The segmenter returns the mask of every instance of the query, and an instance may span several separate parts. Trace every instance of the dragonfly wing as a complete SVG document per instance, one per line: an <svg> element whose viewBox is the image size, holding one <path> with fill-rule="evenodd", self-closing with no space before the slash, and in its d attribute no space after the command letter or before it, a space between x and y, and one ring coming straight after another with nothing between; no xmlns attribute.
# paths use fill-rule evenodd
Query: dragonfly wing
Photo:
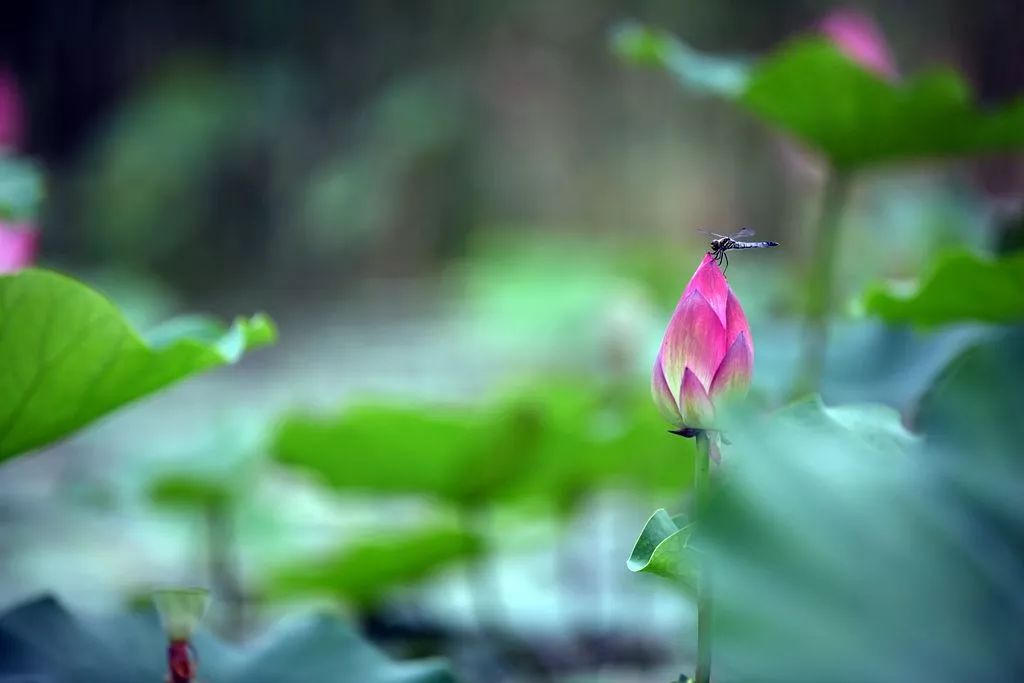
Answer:
<svg viewBox="0 0 1024 683"><path fill-rule="evenodd" d="M701 233L708 236L719 238L727 238L727 236L721 234L708 231L704 229L697 229L697 232Z"/></svg>
<svg viewBox="0 0 1024 683"><path fill-rule="evenodd" d="M732 239L736 240L743 239L751 237L755 235L755 230L749 227L745 227L736 232L733 236L732 234Z"/></svg>

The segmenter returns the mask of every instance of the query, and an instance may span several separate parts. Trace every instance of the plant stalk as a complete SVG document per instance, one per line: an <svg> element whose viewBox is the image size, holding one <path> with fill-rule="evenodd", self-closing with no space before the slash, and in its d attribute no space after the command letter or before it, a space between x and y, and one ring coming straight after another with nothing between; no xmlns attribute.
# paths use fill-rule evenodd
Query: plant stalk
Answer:
<svg viewBox="0 0 1024 683"><path fill-rule="evenodd" d="M226 605L226 630L235 637L240 637L246 632L246 596L235 551L236 547L230 505L222 501L208 503L205 509L205 519L207 534L207 556L209 580L214 592Z"/></svg>
<svg viewBox="0 0 1024 683"><path fill-rule="evenodd" d="M697 665L695 675L695 683L709 683L711 667L711 635L712 601L709 568L705 562L698 569L697 592ZM701 431L696 434L697 453L695 459L695 476L694 483L695 505L695 519L699 526L705 520L708 501L710 482L710 438L708 432Z"/></svg>
<svg viewBox="0 0 1024 683"><path fill-rule="evenodd" d="M193 658L190 644L187 639L176 639L170 641L167 652L168 664L168 673L167 680L171 683L193 683L195 675L195 663Z"/></svg>
<svg viewBox="0 0 1024 683"><path fill-rule="evenodd" d="M799 395L817 391L822 377L828 340L828 325L833 296L834 272L838 239L841 222L849 194L850 176L843 172L830 170L823 193L821 209L815 232L812 258L808 280L808 293L806 304L800 369L794 394Z"/></svg>

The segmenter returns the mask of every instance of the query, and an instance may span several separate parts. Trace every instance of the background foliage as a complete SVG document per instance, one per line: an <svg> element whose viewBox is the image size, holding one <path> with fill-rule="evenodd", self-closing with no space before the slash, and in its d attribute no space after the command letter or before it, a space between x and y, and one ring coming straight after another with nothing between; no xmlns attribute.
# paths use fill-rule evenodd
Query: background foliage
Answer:
<svg viewBox="0 0 1024 683"><path fill-rule="evenodd" d="M0 277L0 672L70 681L159 677L164 645L148 599L154 586L207 586L214 600L195 640L202 680L674 680L693 667L693 566L712 563L716 596L715 681L1019 680L1024 673L1020 419L1024 121L1020 9L1010 2L858 3L860 15L877 21L895 65L890 75L866 70L822 26L834 3L570 2L135 5L20 3L0 26L0 60L18 79L27 135L0 145L0 223L40 230L39 267ZM689 525L694 443L668 434L648 396L649 369L668 315L707 246L697 227L727 233L747 224L781 248L734 255L728 279L749 316L757 355L750 401L730 417L710 524ZM838 176L846 188L827 272L833 291L824 313L830 334L817 395L791 401L801 359L802 323L817 267L823 196Z"/></svg>

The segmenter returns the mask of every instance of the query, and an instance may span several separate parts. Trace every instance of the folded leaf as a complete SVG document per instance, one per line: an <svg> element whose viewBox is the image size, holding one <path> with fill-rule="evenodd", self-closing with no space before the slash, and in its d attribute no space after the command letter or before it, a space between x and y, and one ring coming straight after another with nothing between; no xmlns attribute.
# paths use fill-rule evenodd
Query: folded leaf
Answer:
<svg viewBox="0 0 1024 683"><path fill-rule="evenodd" d="M696 589L697 567L696 550L689 544L695 526L687 523L683 516L671 516L663 509L659 509L650 517L636 542L626 566L633 572L649 572L678 582L681 587L691 591Z"/></svg>

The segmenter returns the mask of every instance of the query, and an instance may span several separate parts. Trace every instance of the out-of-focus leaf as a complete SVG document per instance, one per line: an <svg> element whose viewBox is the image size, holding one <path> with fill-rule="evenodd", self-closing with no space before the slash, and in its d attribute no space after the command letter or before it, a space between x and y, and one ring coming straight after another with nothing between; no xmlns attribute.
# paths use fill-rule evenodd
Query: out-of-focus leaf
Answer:
<svg viewBox="0 0 1024 683"><path fill-rule="evenodd" d="M684 86L727 96L765 121L773 124L824 155L837 169L851 169L897 161L978 154L1024 148L1024 99L992 111L982 111L973 101L968 87L960 76L949 70L932 71L908 80L890 82L856 63L825 39L807 38L792 41L750 68L747 78L736 78L730 87L707 87L721 66L664 34L633 27L615 36L616 51L646 63L657 63L671 71Z"/></svg>
<svg viewBox="0 0 1024 683"><path fill-rule="evenodd" d="M156 391L190 375L238 360L247 349L271 343L276 334L273 324L265 315L241 318L219 336L200 341L192 338L165 336L156 344L148 343L133 330L109 301L79 282L49 271L27 270L15 275L0 277L0 354L4 359L6 377L0 399L0 460L60 439L123 404Z"/></svg>
<svg viewBox="0 0 1024 683"><path fill-rule="evenodd" d="M318 594L336 596L358 606L373 605L393 589L413 584L458 561L474 557L482 551L482 542L476 535L461 529L446 527L438 527L405 532L387 531L346 546L330 556L310 558L278 569L270 581L270 593L279 597L289 597Z"/></svg>
<svg viewBox="0 0 1024 683"><path fill-rule="evenodd" d="M1017 330L978 344L966 351L953 361L922 399L915 422L929 438L960 453L971 453L971 460L1015 463L1024 467L1021 457L1024 440L1024 394L1021 390L1021 383L1024 379L1024 333ZM1001 484L1016 486L1024 496L1024 482L1008 479Z"/></svg>
<svg viewBox="0 0 1024 683"><path fill-rule="evenodd" d="M891 326L879 321L858 320L835 325L826 365L826 373L823 383L823 393L837 402L859 402L880 400L902 412L910 411L921 396L953 358L985 334L985 330L973 325L951 326L929 333L904 326ZM790 351L795 349L796 329L788 337L781 333L776 337L760 336L764 340L758 348L760 369L771 365L768 353L772 345ZM784 367L771 367L768 372L781 373ZM794 344L787 349L783 346L788 341Z"/></svg>
<svg viewBox="0 0 1024 683"><path fill-rule="evenodd" d="M0 677L12 680L44 680L56 683L134 683L165 680L167 640L153 611L99 619L75 617L52 598L42 598L14 608L0 618ZM441 683L454 680L442 661L395 662L363 640L345 623L335 616L317 615L284 622L245 648L225 643L200 629L192 641L198 656L199 680L227 683L326 683L363 680L369 683Z"/></svg>
<svg viewBox="0 0 1024 683"><path fill-rule="evenodd" d="M825 405L817 396L791 404L781 411L776 417L790 433L802 433L809 440L851 439L857 447L862 447L874 452L893 455L904 453L915 445L916 439L903 425L897 412L888 406L873 404L862 404L831 407Z"/></svg>
<svg viewBox="0 0 1024 683"><path fill-rule="evenodd" d="M1006 324L1024 321L1024 252L991 259L965 251L953 251L941 256L915 290L907 292L882 284L875 284L866 291L863 297L863 306L867 313L876 315L891 323L907 323L920 326L930 326L970 321Z"/></svg>
<svg viewBox="0 0 1024 683"><path fill-rule="evenodd" d="M459 409L405 406L366 405L353 408L335 417L295 415L284 418L271 449L280 462L315 472L329 485L338 489L380 493L428 495L463 504L487 495L493 488L508 485L522 456L513 451L519 432L503 432L471 408Z"/></svg>
<svg viewBox="0 0 1024 683"><path fill-rule="evenodd" d="M658 31L633 22L627 22L615 28L612 34L612 47L617 55L634 63L645 66L659 66L668 70L685 88L730 97L738 96L744 91L749 76L750 66L747 59L715 57L703 54L689 47L665 31Z"/></svg>
<svg viewBox="0 0 1024 683"><path fill-rule="evenodd" d="M431 496L460 505L472 505L482 501L521 502L569 510L586 494L598 488L615 488L646 492L683 492L692 482L693 443L671 435L651 404L647 388L635 392L626 387L604 387L585 378L540 382L508 395L484 412L421 406L358 406L335 417L289 416L280 425L272 449L277 461L318 474L328 485L339 490Z"/></svg>
<svg viewBox="0 0 1024 683"><path fill-rule="evenodd" d="M857 64L824 40L809 39L792 42L758 65L740 101L760 117L780 127L821 152L838 168L853 168L894 161L934 157L968 155L1024 147L1024 101L1018 101L991 112L979 110L961 76L947 70L929 72L901 83L888 82Z"/></svg>
<svg viewBox="0 0 1024 683"><path fill-rule="evenodd" d="M149 487L148 494L153 502L161 506L179 508L199 508L222 505L231 499L235 491L224 481L183 472L178 473L169 473L156 479Z"/></svg>
<svg viewBox="0 0 1024 683"><path fill-rule="evenodd" d="M44 192L42 177L36 166L32 163L23 159L0 156L0 220L19 221L34 218L37 214Z"/></svg>
<svg viewBox="0 0 1024 683"><path fill-rule="evenodd" d="M969 452L939 464L932 439L918 440L905 433L894 410L858 406L826 408L814 400L762 416L744 416L730 425L730 446L700 541L711 568L715 602L715 639L717 664L737 680L834 681L870 680L891 683L947 676L956 680L1013 680L1021 669L1021 634L1005 627L1024 618L1024 590L1017 548L1024 528L1018 497L1015 526L1000 528L966 504L952 485L984 463Z"/></svg>
<svg viewBox="0 0 1024 683"><path fill-rule="evenodd" d="M202 191L203 186L211 188L229 150L251 122L247 117L244 124L236 114L245 110L246 94L239 79L231 79L213 69L195 65L172 67L121 108L94 142L89 166L92 171L83 181L82 222L94 239L109 252L128 255L150 263L177 254L197 227L202 225L215 200L212 194Z"/></svg>
<svg viewBox="0 0 1024 683"><path fill-rule="evenodd" d="M600 489L617 489L645 493L677 493L687 490L692 483L693 442L672 435L651 402L648 387L636 392L627 386L602 385L586 378L541 381L507 397L503 404L506 411L523 410L535 417L539 433L533 444L536 450L529 458L529 465L518 482L505 492L507 498L551 504L563 511L569 511L587 494Z"/></svg>
<svg viewBox="0 0 1024 683"><path fill-rule="evenodd" d="M224 506L242 501L246 493L257 488L266 431L262 418L227 420L208 430L200 430L154 448L152 455L161 454L150 463L142 463L138 476L146 496L151 502L160 507L191 512L212 512L224 510Z"/></svg>
<svg viewBox="0 0 1024 683"><path fill-rule="evenodd" d="M682 587L695 591L698 564L695 555L696 551L690 543L694 528L694 524L688 524L685 516L671 516L663 509L659 509L649 518L636 542L626 566L633 572L649 572L672 580Z"/></svg>
<svg viewBox="0 0 1024 683"><path fill-rule="evenodd" d="M389 230L392 222L401 219L401 212L395 210L412 179L427 166L438 163L445 171L425 176L443 175L453 171L448 157L458 149L468 119L465 93L447 74L425 71L391 82L376 95L364 110L358 113L354 132L347 128L353 124L346 118L344 138L351 138L354 144L338 147L302 182L295 195L299 203L295 210L312 244L321 250L334 251L344 247L352 248L364 244L375 235ZM429 222L441 216L420 215L420 220ZM422 182L412 182L413 187L422 188ZM442 192L448 188L440 185L435 191Z"/></svg>

